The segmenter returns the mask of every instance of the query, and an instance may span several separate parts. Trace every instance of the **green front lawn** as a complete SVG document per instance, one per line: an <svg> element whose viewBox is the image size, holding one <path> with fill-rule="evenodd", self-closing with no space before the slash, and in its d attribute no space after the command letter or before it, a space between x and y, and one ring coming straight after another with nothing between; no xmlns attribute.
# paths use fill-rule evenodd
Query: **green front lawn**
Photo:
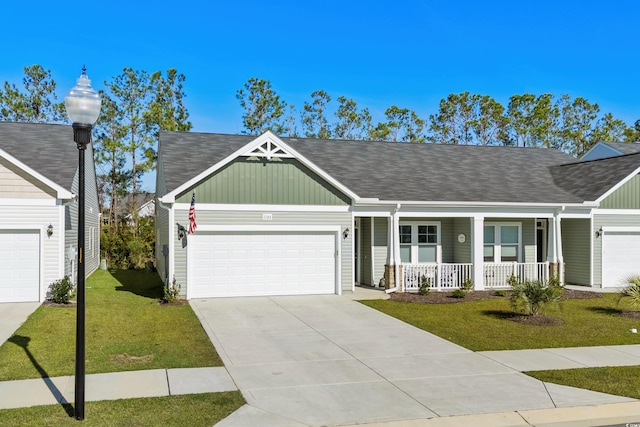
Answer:
<svg viewBox="0 0 640 427"><path fill-rule="evenodd" d="M556 326L535 326L522 324L509 320L513 313L507 298L450 304L424 304L397 302L386 300L361 301L364 304L474 351L527 349L608 345L640 344L640 334L633 334L628 331L632 328L640 328L640 320L619 316L619 311L628 308L622 303L618 304L618 296L614 294L604 294L602 298L563 301L559 307L547 307L543 313L563 320L564 324Z"/></svg>
<svg viewBox="0 0 640 427"><path fill-rule="evenodd" d="M230 392L161 397L95 402L87 402L85 409L85 420L80 423L84 426L161 426L208 427L216 424L244 404L244 400L238 391ZM61 405L51 405L0 411L0 426L78 426L80 422L71 417Z"/></svg>
<svg viewBox="0 0 640 427"><path fill-rule="evenodd" d="M222 366L222 362L189 305L161 305L158 300L162 297L162 284L157 273L127 270L105 271L98 270L86 280L86 374L96 373L163 368ZM74 375L76 309L42 306L36 310L11 338L0 347L0 381L30 378Z"/></svg>
<svg viewBox="0 0 640 427"><path fill-rule="evenodd" d="M640 399L640 386L638 382L640 375L640 366L624 366L618 367L583 368L577 369L536 371L524 372L527 374L542 381L590 390L594 391Z"/></svg>

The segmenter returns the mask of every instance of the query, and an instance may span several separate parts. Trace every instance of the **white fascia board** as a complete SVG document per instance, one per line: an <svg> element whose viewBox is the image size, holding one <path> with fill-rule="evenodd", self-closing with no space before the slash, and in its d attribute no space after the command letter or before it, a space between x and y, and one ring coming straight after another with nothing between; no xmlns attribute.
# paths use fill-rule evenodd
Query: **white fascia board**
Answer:
<svg viewBox="0 0 640 427"><path fill-rule="evenodd" d="M196 203L196 211L248 211L271 212L351 212L351 206L347 205L342 206L324 205L262 205L244 204L240 205L232 204L212 204ZM190 207L190 203L176 203L172 205L176 209L188 210Z"/></svg>
<svg viewBox="0 0 640 427"><path fill-rule="evenodd" d="M617 184L610 189L606 192L600 197L596 200L596 203L601 203L604 199L610 195L618 189L623 185L640 173L640 167L638 167L631 173Z"/></svg>
<svg viewBox="0 0 640 427"><path fill-rule="evenodd" d="M5 151L0 148L0 157L4 158L16 166L20 169L32 176L44 184L56 191L58 199L73 199L75 195L58 184L45 177L36 171L14 157Z"/></svg>
<svg viewBox="0 0 640 427"><path fill-rule="evenodd" d="M604 233L609 232L631 232L635 233L640 232L640 227L638 226L604 226L603 225L602 230Z"/></svg>
<svg viewBox="0 0 640 427"><path fill-rule="evenodd" d="M594 209L593 212L594 215L640 215L640 209Z"/></svg>
<svg viewBox="0 0 640 427"><path fill-rule="evenodd" d="M358 199L358 195L343 185L306 158L286 144L270 131L266 131L255 139L201 173L165 195L160 200L164 203L174 203L176 195L181 193L193 186L197 183L221 168L225 166L237 158L242 156L269 141L274 142L283 150L299 161L346 195L352 199Z"/></svg>

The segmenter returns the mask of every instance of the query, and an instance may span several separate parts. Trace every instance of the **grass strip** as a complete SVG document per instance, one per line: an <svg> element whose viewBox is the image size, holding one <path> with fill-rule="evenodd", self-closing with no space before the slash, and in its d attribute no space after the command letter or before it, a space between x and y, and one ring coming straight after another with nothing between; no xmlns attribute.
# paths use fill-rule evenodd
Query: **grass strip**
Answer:
<svg viewBox="0 0 640 427"><path fill-rule="evenodd" d="M113 427L128 426L132 427L139 426L210 427L223 419L245 403L239 391L229 392L186 395L93 402L87 402L85 409L85 420L81 422L83 426L96 426ZM0 410L0 426L31 426L35 427L58 426L78 426L78 421L70 416L67 409L61 405L46 405L27 408Z"/></svg>
<svg viewBox="0 0 640 427"><path fill-rule="evenodd" d="M554 370L534 371L524 372L528 375L542 381L552 383L585 389L610 394L629 397L629 398L640 399L640 384L637 379L640 378L640 366L624 366L618 367L581 368L564 370Z"/></svg>

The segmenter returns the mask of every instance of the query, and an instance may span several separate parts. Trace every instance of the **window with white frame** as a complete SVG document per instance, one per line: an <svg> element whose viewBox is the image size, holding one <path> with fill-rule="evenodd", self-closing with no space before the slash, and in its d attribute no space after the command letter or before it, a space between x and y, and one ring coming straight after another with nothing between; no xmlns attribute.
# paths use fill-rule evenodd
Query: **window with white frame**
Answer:
<svg viewBox="0 0 640 427"><path fill-rule="evenodd" d="M440 224L435 222L418 222L416 223L401 223L399 227L400 257L402 263L433 263L440 262Z"/></svg>
<svg viewBox="0 0 640 427"><path fill-rule="evenodd" d="M484 226L484 262L521 262L521 223L486 223Z"/></svg>

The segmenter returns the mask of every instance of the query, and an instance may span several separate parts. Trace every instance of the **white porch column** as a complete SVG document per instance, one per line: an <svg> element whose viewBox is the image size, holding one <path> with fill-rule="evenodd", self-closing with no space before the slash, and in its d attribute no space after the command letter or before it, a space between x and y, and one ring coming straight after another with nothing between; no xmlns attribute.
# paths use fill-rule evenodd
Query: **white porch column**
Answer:
<svg viewBox="0 0 640 427"><path fill-rule="evenodd" d="M395 249L395 241L394 220L394 216L391 212L388 218L387 252L387 260L385 264L385 288L390 289L394 289L398 288L398 270L396 264L397 253Z"/></svg>
<svg viewBox="0 0 640 427"><path fill-rule="evenodd" d="M557 254L557 260L558 276L560 284L564 284L564 276L563 253L562 248L561 225L561 220L560 213L556 213L554 217L555 223L556 221L555 228L557 246L556 250Z"/></svg>
<svg viewBox="0 0 640 427"><path fill-rule="evenodd" d="M394 228L394 217L391 213L388 219L388 225L387 248L387 265L395 265L395 259Z"/></svg>
<svg viewBox="0 0 640 427"><path fill-rule="evenodd" d="M472 267L472 278L475 290L485 290L484 277L484 216L475 216L471 218L471 253L473 266Z"/></svg>
<svg viewBox="0 0 640 427"><path fill-rule="evenodd" d="M553 264L557 264L557 252L556 254L557 240L555 230L556 230L555 221L555 215L552 221L548 221L547 242L547 261Z"/></svg>

